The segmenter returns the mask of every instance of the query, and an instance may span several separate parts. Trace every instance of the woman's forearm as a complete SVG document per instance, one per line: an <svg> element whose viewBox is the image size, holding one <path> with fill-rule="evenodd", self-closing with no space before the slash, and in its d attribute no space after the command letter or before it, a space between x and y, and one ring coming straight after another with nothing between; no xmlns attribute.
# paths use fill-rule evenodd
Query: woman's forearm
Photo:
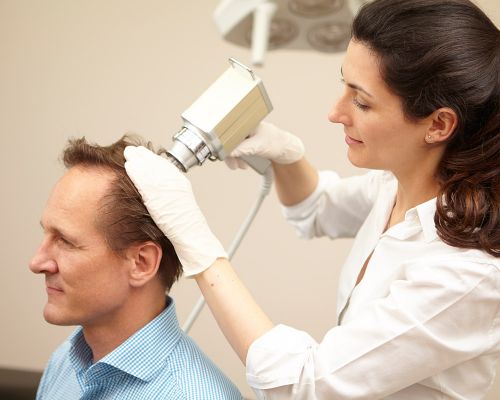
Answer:
<svg viewBox="0 0 500 400"><path fill-rule="evenodd" d="M273 163L273 168L275 185L278 196L281 203L286 206L292 206L304 200L312 193L313 193L318 183L318 172L304 157L302 159L291 164L281 164Z"/></svg>
<svg viewBox="0 0 500 400"><path fill-rule="evenodd" d="M256 302L248 290L243 284L227 259L217 259L210 268L195 276L198 285L220 328L228 341L243 363L246 363L248 349L255 340L273 328L273 323ZM318 183L318 173L305 158L298 161L287 165L273 163L274 179L280 201L287 206L296 204L308 197L315 189Z"/></svg>
<svg viewBox="0 0 500 400"><path fill-rule="evenodd" d="M243 284L227 259L217 259L210 268L195 276L198 285L220 328L228 341L241 360L245 365L249 347L258 338L275 326L256 302L248 290Z"/></svg>

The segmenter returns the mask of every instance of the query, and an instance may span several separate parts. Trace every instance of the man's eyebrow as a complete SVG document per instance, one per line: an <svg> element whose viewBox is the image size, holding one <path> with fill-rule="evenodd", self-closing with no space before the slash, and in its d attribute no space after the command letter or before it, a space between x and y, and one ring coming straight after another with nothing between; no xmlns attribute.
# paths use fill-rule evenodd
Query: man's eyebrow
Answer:
<svg viewBox="0 0 500 400"><path fill-rule="evenodd" d="M372 97L373 97L371 94L357 84L349 83L344 80L343 75L342 66L340 73L341 71L342 80L345 84L351 88L362 92L366 94L367 96Z"/></svg>
<svg viewBox="0 0 500 400"><path fill-rule="evenodd" d="M47 228L46 228L41 220L40 221L40 225L44 231L48 231L57 235L60 236L67 238L70 240L74 240L75 239L71 235L67 233L63 230L59 228L51 226L50 226Z"/></svg>

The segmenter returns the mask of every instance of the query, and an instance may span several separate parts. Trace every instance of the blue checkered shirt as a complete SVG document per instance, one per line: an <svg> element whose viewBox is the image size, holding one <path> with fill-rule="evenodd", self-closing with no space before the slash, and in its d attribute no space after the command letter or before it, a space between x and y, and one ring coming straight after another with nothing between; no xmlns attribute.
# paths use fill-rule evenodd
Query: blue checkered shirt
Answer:
<svg viewBox="0 0 500 400"><path fill-rule="evenodd" d="M37 393L37 400L58 400L131 399L212 400L216 399L241 400L242 397L238 390L229 380L187 335L180 329L177 319L173 300L168 298L169 304L163 312L110 353L96 363L92 364L92 353L84 338L81 326L53 354L44 372Z"/></svg>

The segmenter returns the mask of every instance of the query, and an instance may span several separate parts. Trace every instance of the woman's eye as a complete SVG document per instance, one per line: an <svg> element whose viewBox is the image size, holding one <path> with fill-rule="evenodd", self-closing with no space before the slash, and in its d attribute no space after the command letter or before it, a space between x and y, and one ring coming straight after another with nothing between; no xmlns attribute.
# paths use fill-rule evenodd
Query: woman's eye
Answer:
<svg viewBox="0 0 500 400"><path fill-rule="evenodd" d="M368 110L369 106L365 105L366 104L361 103L354 97L352 101L354 105L363 111L364 111Z"/></svg>
<svg viewBox="0 0 500 400"><path fill-rule="evenodd" d="M359 101L356 97L353 97L352 102L356 107L363 111L365 111L369 109L369 106L360 102ZM344 79L342 77L340 80L343 85L346 85L346 83Z"/></svg>

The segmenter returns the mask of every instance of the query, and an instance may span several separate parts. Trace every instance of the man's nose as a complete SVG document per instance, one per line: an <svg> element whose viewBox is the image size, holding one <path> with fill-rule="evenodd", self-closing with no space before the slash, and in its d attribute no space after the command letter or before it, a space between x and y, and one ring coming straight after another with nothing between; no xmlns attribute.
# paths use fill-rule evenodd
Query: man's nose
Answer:
<svg viewBox="0 0 500 400"><path fill-rule="evenodd" d="M57 264L55 260L52 256L50 251L49 246L46 240L44 240L31 260L29 264L30 270L34 273L55 273L57 270Z"/></svg>

